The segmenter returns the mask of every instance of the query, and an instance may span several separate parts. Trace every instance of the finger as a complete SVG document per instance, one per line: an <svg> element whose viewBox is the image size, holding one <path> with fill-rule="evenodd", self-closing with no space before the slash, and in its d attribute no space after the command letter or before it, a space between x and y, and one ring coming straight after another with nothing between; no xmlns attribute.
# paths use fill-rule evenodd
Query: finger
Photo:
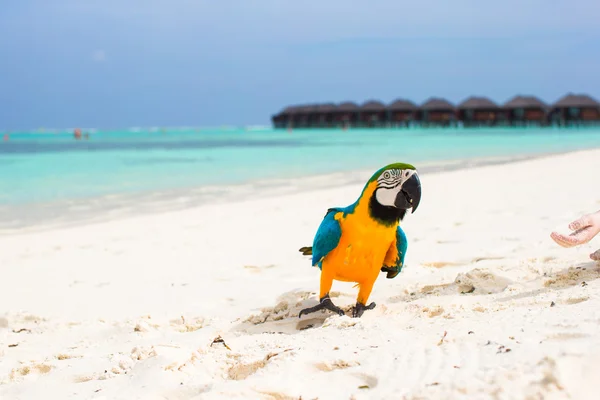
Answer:
<svg viewBox="0 0 600 400"><path fill-rule="evenodd" d="M590 255L591 260L600 261L600 249Z"/></svg>
<svg viewBox="0 0 600 400"><path fill-rule="evenodd" d="M574 231L584 228L593 224L593 222L590 216L586 215L574 221L570 224L569 225L569 229L573 230Z"/></svg>
<svg viewBox="0 0 600 400"><path fill-rule="evenodd" d="M550 236L556 243L563 247L567 248L572 247L576 245L576 243L573 243L569 240L567 236L554 232L552 232Z"/></svg>
<svg viewBox="0 0 600 400"><path fill-rule="evenodd" d="M563 247L569 247L568 244L561 239L561 234L554 232L552 232L550 236L556 243Z"/></svg>

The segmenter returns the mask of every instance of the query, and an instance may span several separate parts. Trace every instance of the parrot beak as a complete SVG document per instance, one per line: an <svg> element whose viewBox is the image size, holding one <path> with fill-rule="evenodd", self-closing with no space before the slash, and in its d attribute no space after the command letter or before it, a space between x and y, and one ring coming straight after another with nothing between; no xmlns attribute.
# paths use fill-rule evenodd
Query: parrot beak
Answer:
<svg viewBox="0 0 600 400"><path fill-rule="evenodd" d="M400 209L407 209L411 208L413 213L415 212L419 205L421 197L421 185L420 180L417 174L415 172L402 186L402 188L396 197L394 205Z"/></svg>

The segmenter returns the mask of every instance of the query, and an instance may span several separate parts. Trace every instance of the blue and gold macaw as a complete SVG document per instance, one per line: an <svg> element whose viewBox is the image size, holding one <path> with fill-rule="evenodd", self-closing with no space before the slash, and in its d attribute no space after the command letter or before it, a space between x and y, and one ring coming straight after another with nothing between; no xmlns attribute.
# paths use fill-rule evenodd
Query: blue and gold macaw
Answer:
<svg viewBox="0 0 600 400"><path fill-rule="evenodd" d="M326 309L342 315L345 313L331 301L329 294L334 279L340 281L355 282L360 286L356 304L353 310L353 317L360 317L366 311L375 308L375 302L366 305L374 284L380 272L387 272L387 278L391 279L397 276L403 267L407 248L407 238L399 224L410 208L415 213L421 198L421 184L415 167L409 164L395 163L386 166L377 171L366 184L359 198L352 204L343 208L329 208L315 235L312 247L304 247L299 250L305 255L312 255L312 265L321 269L320 288L320 303L316 306L301 310L299 316Z"/></svg>

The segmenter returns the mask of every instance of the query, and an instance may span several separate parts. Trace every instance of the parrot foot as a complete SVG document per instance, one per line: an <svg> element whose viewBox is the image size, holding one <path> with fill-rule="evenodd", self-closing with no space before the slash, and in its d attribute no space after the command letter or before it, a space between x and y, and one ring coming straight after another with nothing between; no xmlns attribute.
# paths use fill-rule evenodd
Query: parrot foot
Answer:
<svg viewBox="0 0 600 400"><path fill-rule="evenodd" d="M365 310L371 310L375 308L376 304L375 302L371 302L368 306L366 306L359 302L357 302L355 307L353 308L353 312L352 316L355 318L358 318L362 316Z"/></svg>
<svg viewBox="0 0 600 400"><path fill-rule="evenodd" d="M381 272L387 272L386 278L388 279L392 279L398 275L400 271L399 272L399 268L395 267L387 267L385 266L381 268Z"/></svg>
<svg viewBox="0 0 600 400"><path fill-rule="evenodd" d="M320 299L320 303L316 306L307 308L300 311L299 318L304 314L309 314L317 311L326 309L338 314L339 316L344 315L344 311L338 307L334 305L329 296L329 293Z"/></svg>

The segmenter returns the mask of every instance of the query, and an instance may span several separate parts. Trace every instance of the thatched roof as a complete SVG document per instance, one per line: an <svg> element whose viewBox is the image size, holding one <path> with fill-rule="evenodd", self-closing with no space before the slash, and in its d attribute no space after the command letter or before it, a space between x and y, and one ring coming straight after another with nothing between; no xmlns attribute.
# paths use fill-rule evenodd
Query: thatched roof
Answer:
<svg viewBox="0 0 600 400"><path fill-rule="evenodd" d="M318 110L319 104L307 104L303 105L295 106L294 107L291 114L306 114L314 112Z"/></svg>
<svg viewBox="0 0 600 400"><path fill-rule="evenodd" d="M316 106L316 111L324 113L325 112L332 112L334 111L338 108L336 104L332 103L323 103L325 104L320 104Z"/></svg>
<svg viewBox="0 0 600 400"><path fill-rule="evenodd" d="M402 99L398 99L391 103L388 107L388 109L394 111L413 111L417 109L417 106L412 102L408 100Z"/></svg>
<svg viewBox="0 0 600 400"><path fill-rule="evenodd" d="M600 107L600 103L588 95L582 94L577 94L569 93L560 99L551 106L555 108L574 107Z"/></svg>
<svg viewBox="0 0 600 400"><path fill-rule="evenodd" d="M372 111L376 112L385 111L386 109L385 105L381 102L374 100L370 100L361 105L360 109L362 110L360 111Z"/></svg>
<svg viewBox="0 0 600 400"><path fill-rule="evenodd" d="M296 110L299 106L288 106L282 110L278 115L289 115L294 114Z"/></svg>
<svg viewBox="0 0 600 400"><path fill-rule="evenodd" d="M307 112L311 110L315 105L309 104L305 104L307 105L295 105L286 107L280 114L281 115L293 115Z"/></svg>
<svg viewBox="0 0 600 400"><path fill-rule="evenodd" d="M339 104L336 111L343 112L354 112L359 110L359 106L356 104L352 102L344 102Z"/></svg>
<svg viewBox="0 0 600 400"><path fill-rule="evenodd" d="M540 108L545 109L549 106L542 101L538 98L534 96L521 96L519 95L514 97L505 103L502 107L506 109L527 108Z"/></svg>
<svg viewBox="0 0 600 400"><path fill-rule="evenodd" d="M453 110L456 108L450 102L442 98L432 97L427 100L426 102L421 105L421 109L429 111L434 110Z"/></svg>
<svg viewBox="0 0 600 400"><path fill-rule="evenodd" d="M338 107L335 103L323 103L319 104L310 104L289 106L284 109L279 115L288 115L303 114L315 112L331 112L336 111Z"/></svg>
<svg viewBox="0 0 600 400"><path fill-rule="evenodd" d="M498 105L489 99L485 97L472 96L460 103L457 108L462 109L494 109L498 108Z"/></svg>

